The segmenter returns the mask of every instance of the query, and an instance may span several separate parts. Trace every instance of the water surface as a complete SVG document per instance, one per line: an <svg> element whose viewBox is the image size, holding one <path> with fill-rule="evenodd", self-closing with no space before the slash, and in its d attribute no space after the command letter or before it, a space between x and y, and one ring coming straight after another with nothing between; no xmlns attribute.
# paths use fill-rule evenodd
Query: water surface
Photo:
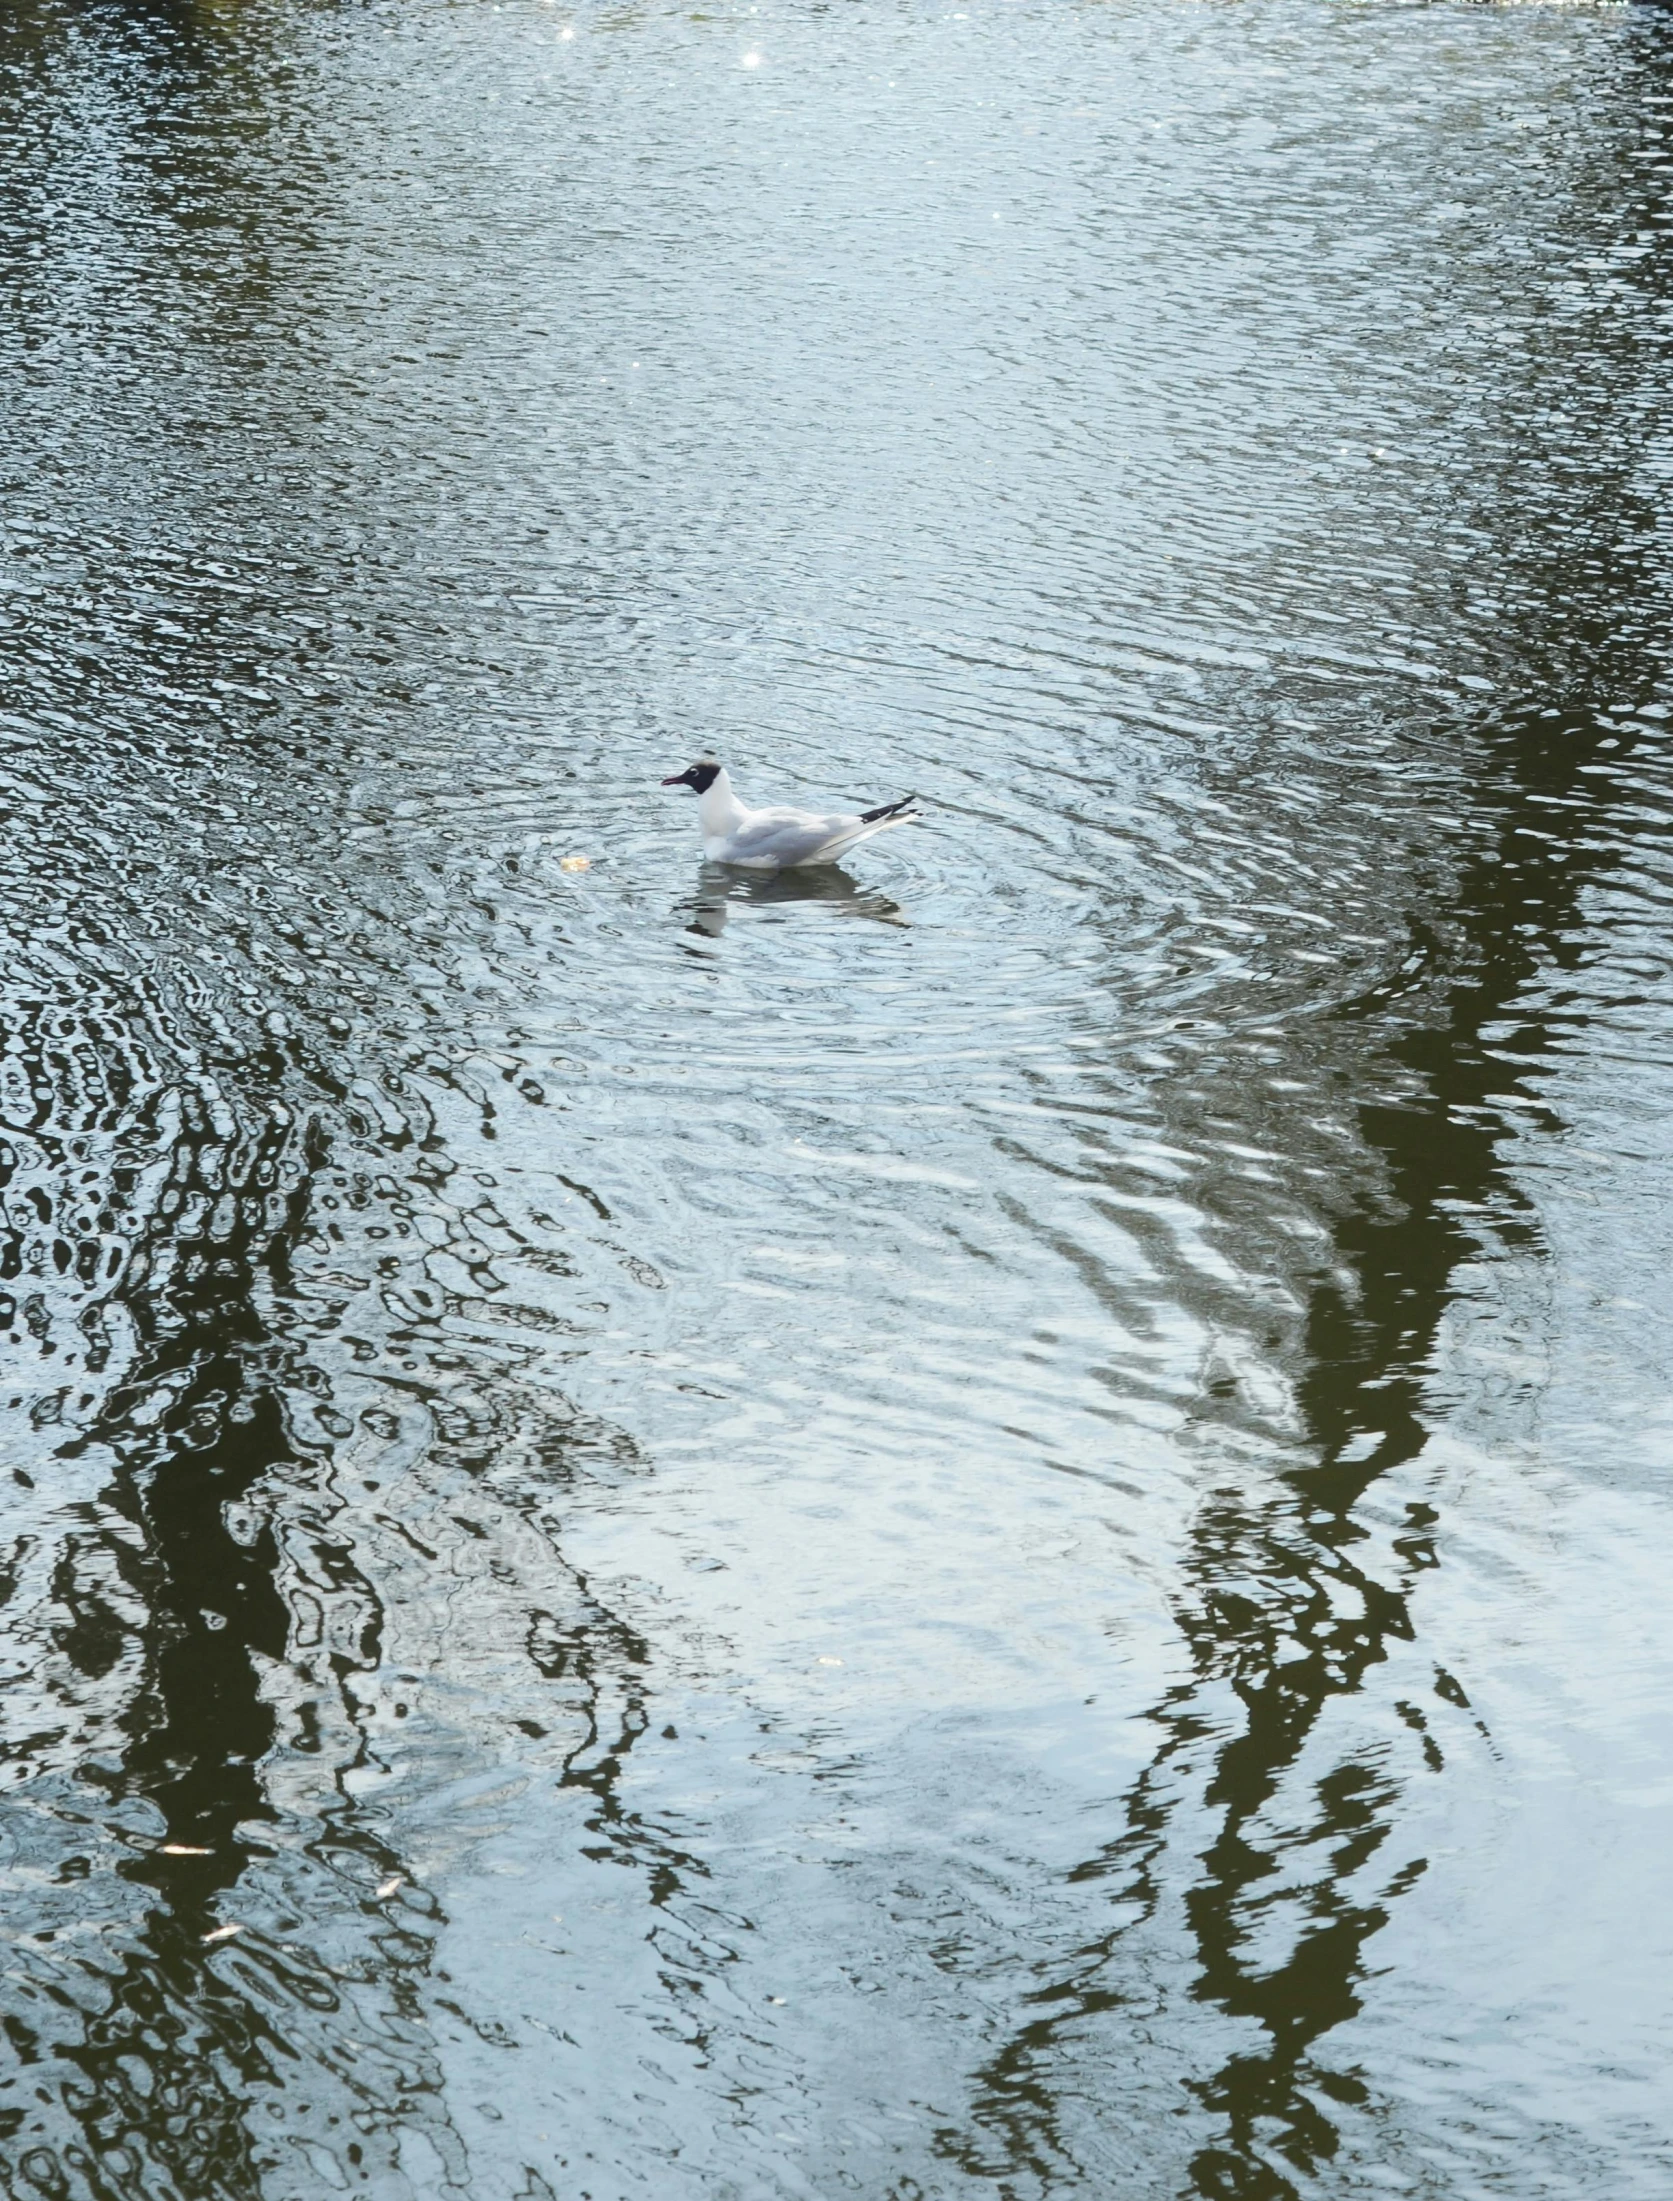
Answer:
<svg viewBox="0 0 1673 2201"><path fill-rule="evenodd" d="M962 10L17 1L0 30L0 524L3 1675L0 2180L22 2197L945 2197L1654 2196L1667 2191L1669 1390L1673 612L1666 547L1670 53L1660 20L1628 9L985 2ZM827 873L765 884L702 869L689 807L655 783L713 745L749 794L874 801L916 788L931 816Z"/></svg>

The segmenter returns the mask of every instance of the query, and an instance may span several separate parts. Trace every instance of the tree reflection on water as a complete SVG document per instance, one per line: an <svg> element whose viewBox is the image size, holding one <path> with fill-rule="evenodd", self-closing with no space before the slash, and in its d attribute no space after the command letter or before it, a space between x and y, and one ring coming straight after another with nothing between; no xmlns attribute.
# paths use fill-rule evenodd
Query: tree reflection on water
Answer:
<svg viewBox="0 0 1673 2201"><path fill-rule="evenodd" d="M1261 1490L1217 1489L1196 1512L1176 1612L1188 1670L1149 1713L1161 1741L1123 1803L1121 1830L1076 1869L1075 1881L1110 1884L1111 1929L1037 1984L1030 2018L984 2067L971 2130L943 2136L950 2159L1002 2182L1026 2175L1047 2191L1084 2170L1062 2110L1097 2084L1090 2071L1123 2020L1174 2045L1178 2080L1219 2130L1190 2160L1190 2191L1208 2201L1295 2201L1343 2150L1343 2111L1379 2106L1368 2074L1330 2059L1328 2036L1359 2012L1372 1941L1429 1863L1422 1855L1390 1855L1407 1781L1446 1765L1436 1707L1471 1715L1467 1680L1434 1664L1431 1700L1400 1696L1387 1707L1412 1739L1404 1767L1374 1720L1357 1741L1334 1713L1371 1692L1394 1647L1417 1640L1417 1586L1440 1563L1444 1522L1426 1497L1361 1511L1366 1496L1424 1452L1432 1357L1463 1266L1496 1247L1542 1252L1537 1222L1515 1177L1514 1140L1563 1129L1541 1092L1541 1069L1585 1023L1546 982L1583 958L1585 895L1618 861L1610 814L1630 802L1619 778L1645 729L1612 713L1655 692L1663 653L1653 519L1631 496L1629 448L1594 510L1566 512L1539 609L1505 639L1516 688L1537 700L1498 715L1477 736L1481 817L1491 823L1443 911L1412 912L1402 972L1336 1009L1329 1049L1352 1085L1399 1088L1354 1110L1382 1182L1331 1222L1331 1261L1309 1293L1296 1391L1310 1461ZM1191 2026L1160 2011L1146 1949L1176 1919L1195 1959L1190 1995L1240 2030L1208 2075L1191 2075Z"/></svg>

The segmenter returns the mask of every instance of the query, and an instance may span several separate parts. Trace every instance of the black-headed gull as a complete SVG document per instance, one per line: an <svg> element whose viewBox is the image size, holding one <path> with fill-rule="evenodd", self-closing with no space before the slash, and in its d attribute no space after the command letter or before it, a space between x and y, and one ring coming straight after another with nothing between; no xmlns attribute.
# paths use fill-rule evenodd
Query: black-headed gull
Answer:
<svg viewBox="0 0 1673 2201"><path fill-rule="evenodd" d="M863 838L917 817L912 795L858 814L817 814L780 806L751 810L739 800L722 765L706 759L661 782L665 786L687 786L697 794L704 855L708 860L742 868L776 871L834 862Z"/></svg>

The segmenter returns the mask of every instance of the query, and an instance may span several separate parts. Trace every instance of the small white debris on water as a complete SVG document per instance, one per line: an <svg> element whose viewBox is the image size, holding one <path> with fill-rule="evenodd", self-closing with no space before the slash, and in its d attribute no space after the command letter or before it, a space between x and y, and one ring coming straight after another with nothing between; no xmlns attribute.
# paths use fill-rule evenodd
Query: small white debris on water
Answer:
<svg viewBox="0 0 1673 2201"><path fill-rule="evenodd" d="M403 1876L396 1875L388 1879L379 1886L375 1892L377 1900L382 1900L391 1896L400 1889L403 1884Z"/></svg>
<svg viewBox="0 0 1673 2201"><path fill-rule="evenodd" d="M203 1945L207 1945L223 1941L239 1934L243 1931L242 1925L237 1923L224 1925L201 1936Z"/></svg>

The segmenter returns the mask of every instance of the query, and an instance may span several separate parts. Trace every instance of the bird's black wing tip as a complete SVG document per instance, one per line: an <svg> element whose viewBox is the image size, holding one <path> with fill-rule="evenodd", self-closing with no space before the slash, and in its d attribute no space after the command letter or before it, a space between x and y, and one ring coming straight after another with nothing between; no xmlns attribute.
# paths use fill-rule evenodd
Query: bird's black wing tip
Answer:
<svg viewBox="0 0 1673 2201"><path fill-rule="evenodd" d="M861 821L865 823L874 823L896 815L906 810L918 799L915 792L891 802L861 813Z"/></svg>

